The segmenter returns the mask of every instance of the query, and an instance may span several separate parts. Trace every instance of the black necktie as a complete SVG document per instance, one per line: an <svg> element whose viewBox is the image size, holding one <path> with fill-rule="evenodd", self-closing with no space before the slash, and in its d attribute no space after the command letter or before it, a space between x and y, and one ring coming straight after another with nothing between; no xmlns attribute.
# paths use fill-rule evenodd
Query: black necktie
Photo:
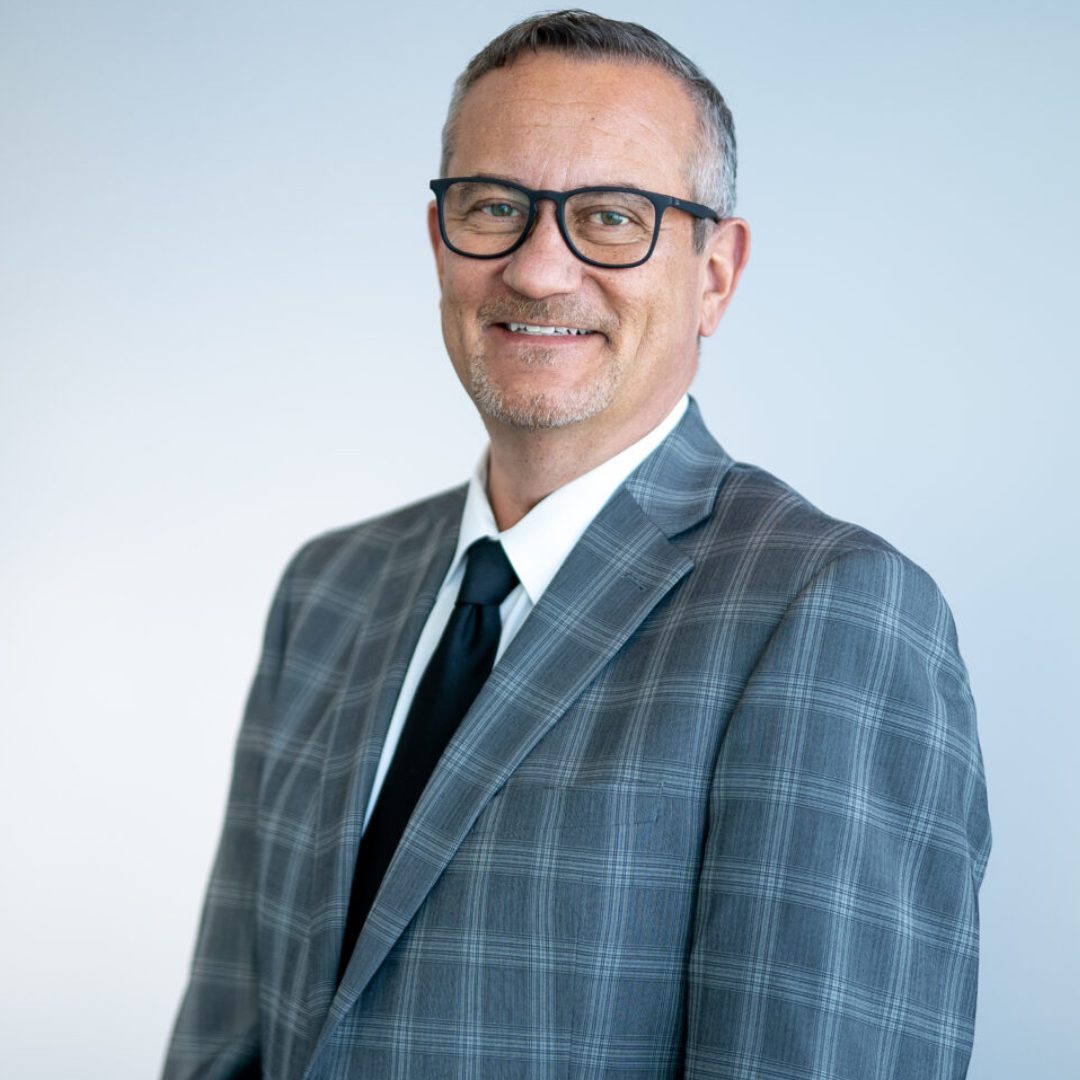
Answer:
<svg viewBox="0 0 1080 1080"><path fill-rule="evenodd" d="M517 578L499 542L483 538L469 547L463 582L451 616L419 683L384 783L362 838L353 881L338 975L340 981L377 891L410 816L434 768L457 727L493 668L501 632L499 607L517 583Z"/></svg>

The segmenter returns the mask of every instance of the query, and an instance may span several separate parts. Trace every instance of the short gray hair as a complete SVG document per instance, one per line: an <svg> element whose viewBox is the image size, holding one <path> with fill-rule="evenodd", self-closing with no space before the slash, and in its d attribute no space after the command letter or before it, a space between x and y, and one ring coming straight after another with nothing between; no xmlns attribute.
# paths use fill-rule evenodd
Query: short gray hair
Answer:
<svg viewBox="0 0 1080 1080"><path fill-rule="evenodd" d="M700 142L688 169L693 198L715 209L721 217L730 217L735 210L736 150L733 117L723 97L714 85L691 60L650 29L635 23L612 20L583 10L573 9L539 14L515 24L496 37L472 59L455 83L442 136L441 176L446 176L454 145L455 127L462 102L469 89L488 71L512 64L522 53L548 51L595 60L624 60L654 64L678 78L696 105ZM695 245L701 248L709 222L695 221Z"/></svg>

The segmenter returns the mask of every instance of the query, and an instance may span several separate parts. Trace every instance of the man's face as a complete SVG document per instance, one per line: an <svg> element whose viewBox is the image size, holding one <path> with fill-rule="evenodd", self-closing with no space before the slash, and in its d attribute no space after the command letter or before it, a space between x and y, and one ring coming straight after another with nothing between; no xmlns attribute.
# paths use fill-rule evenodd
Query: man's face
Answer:
<svg viewBox="0 0 1080 1080"><path fill-rule="evenodd" d="M737 276L718 229L702 254L693 251L691 216L668 209L652 258L639 267L613 270L588 266L573 255L559 234L552 203L541 202L535 228L522 246L506 257L476 260L447 251L439 236L434 204L428 215L441 289L443 334L456 372L493 432L501 425L532 430L584 423L595 436L628 444L657 423L689 385L697 365L697 336L713 332ZM690 97L670 74L650 65L577 59L541 52L485 74L469 91L459 112L448 176L497 176L536 189L562 190L593 185L622 185L693 199L686 170L697 145L696 113ZM544 327L574 328L586 334L543 335Z"/></svg>

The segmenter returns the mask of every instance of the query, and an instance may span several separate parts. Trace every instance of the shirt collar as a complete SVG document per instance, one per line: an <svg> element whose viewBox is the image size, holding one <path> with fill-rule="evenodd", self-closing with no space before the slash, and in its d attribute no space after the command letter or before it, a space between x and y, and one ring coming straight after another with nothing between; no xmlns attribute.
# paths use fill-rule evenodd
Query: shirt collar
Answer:
<svg viewBox="0 0 1080 1080"><path fill-rule="evenodd" d="M488 454L485 450L470 480L456 549L448 577L454 574L468 547L479 538L492 537L500 541L531 603L536 604L575 545L596 515L625 480L660 444L681 420L688 406L688 398L685 393L663 420L642 438L611 458L552 492L512 527L499 533L486 492Z"/></svg>

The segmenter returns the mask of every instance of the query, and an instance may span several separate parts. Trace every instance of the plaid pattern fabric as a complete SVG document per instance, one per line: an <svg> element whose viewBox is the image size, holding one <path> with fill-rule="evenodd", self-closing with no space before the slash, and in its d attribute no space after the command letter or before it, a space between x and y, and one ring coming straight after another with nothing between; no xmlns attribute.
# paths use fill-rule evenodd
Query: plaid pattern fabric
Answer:
<svg viewBox="0 0 1080 1080"><path fill-rule="evenodd" d="M289 565L272 608L263 654L237 747L232 789L193 964L165 1068L166 1080L405 1078L723 1077L727 1080L934 1080L964 1076L972 1039L977 967L977 893L989 847L989 828L972 701L947 608L930 579L876 536L826 517L765 472L732 462L707 434L695 408L620 489L584 535L493 672L435 770L391 863L339 990L334 981L362 815L404 670L454 549L462 490L311 542Z"/></svg>

